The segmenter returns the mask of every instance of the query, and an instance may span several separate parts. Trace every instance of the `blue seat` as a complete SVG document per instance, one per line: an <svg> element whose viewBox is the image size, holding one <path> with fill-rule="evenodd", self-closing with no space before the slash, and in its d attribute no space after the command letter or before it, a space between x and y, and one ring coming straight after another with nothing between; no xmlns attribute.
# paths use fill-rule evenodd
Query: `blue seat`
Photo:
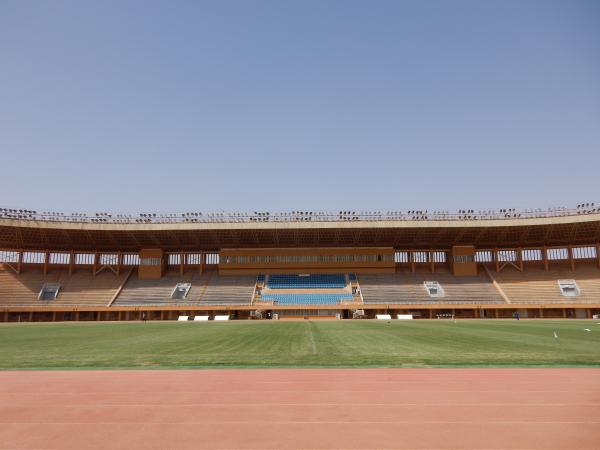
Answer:
<svg viewBox="0 0 600 450"><path fill-rule="evenodd" d="M270 275L268 281L268 287L272 289L343 289L346 285L346 280L344 275L338 274L312 274L308 275L286 274L282 274L280 275Z"/></svg>
<svg viewBox="0 0 600 450"><path fill-rule="evenodd" d="M281 305L333 305L338 304L344 300L351 301L353 298L351 294L324 294L314 293L308 294L265 294L262 296L262 300L267 301L273 301Z"/></svg>

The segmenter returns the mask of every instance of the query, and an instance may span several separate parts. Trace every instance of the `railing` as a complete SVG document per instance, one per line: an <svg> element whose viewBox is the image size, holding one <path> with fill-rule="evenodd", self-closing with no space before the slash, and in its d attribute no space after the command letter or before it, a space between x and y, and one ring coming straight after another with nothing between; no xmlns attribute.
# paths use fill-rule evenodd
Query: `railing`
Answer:
<svg viewBox="0 0 600 450"><path fill-rule="evenodd" d="M585 203L573 208L560 207L543 209L530 209L518 210L514 208L494 210L478 210L468 209L455 212L419 210L395 211L341 211L337 212L313 211L270 212L214 213L193 212L173 213L162 213L116 214L103 212L89 213L69 213L9 208L0 208L0 218L41 221L83 223L138 224L211 223L289 222L389 221L426 221L489 220L524 218L548 218L600 213L600 206L596 208L595 203Z"/></svg>

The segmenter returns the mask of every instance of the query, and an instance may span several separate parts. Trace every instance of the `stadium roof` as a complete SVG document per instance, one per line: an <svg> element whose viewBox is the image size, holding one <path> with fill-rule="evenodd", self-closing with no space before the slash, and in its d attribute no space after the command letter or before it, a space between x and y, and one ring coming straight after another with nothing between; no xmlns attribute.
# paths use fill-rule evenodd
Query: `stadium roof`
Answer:
<svg viewBox="0 0 600 450"><path fill-rule="evenodd" d="M0 248L11 249L84 250L113 251L136 251L141 248L160 247L168 251L215 251L222 248L293 247L356 247L389 246L399 249L445 249L455 245L474 245L480 248L506 248L592 244L600 242L600 211L588 212L584 214L549 215L514 218L467 218L463 217L410 219L398 216L366 219L360 216L356 219L304 221L299 220L237 221L228 220L199 222L181 221L158 221L149 223L73 221L38 219L0 218Z"/></svg>

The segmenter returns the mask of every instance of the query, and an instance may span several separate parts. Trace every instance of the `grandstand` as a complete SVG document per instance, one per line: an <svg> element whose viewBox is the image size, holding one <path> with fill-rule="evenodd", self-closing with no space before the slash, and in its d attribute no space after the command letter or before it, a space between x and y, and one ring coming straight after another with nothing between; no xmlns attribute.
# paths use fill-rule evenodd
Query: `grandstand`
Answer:
<svg viewBox="0 0 600 450"><path fill-rule="evenodd" d="M411 314L417 317L510 317L518 311L522 317L590 317L600 313L600 212L593 202L570 208L518 211L513 208L491 211L460 210L456 213L423 210L375 212L316 212L205 214L201 213L120 215L105 213L44 213L20 209L0 209L0 321L93 320L174 319L180 315L224 315L240 319L278 317L353 318L357 309L365 312L360 317L372 318L379 314Z"/></svg>
<svg viewBox="0 0 600 450"><path fill-rule="evenodd" d="M427 304L464 304L468 303L483 304L497 304L505 303L505 301L493 284L490 278L484 273L480 273L476 276L456 277L447 271L443 269L434 273L422 270L416 272L404 271L391 274L365 275L360 277L360 283L365 303ZM427 284L432 282L438 285L435 294L428 289Z"/></svg>

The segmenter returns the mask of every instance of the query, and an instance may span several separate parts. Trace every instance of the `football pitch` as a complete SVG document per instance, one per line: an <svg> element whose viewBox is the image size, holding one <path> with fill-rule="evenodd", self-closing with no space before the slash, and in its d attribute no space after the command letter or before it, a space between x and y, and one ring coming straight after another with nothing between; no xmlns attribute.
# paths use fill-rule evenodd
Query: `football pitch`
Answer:
<svg viewBox="0 0 600 450"><path fill-rule="evenodd" d="M70 369L268 367L600 367L600 321L568 320L468 320L360 321L239 321L196 323L158 322L40 323L0 324L0 369Z"/></svg>

